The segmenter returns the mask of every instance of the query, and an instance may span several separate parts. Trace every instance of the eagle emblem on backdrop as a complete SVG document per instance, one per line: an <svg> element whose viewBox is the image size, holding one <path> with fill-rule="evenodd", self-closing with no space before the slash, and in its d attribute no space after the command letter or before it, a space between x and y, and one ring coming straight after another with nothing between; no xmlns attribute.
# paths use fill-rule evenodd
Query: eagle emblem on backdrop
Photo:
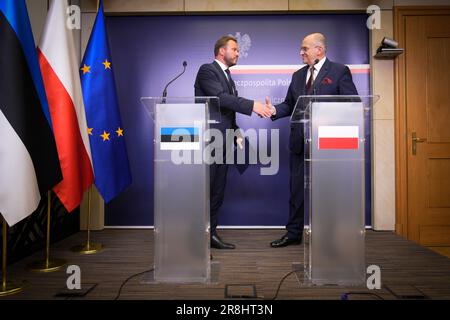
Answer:
<svg viewBox="0 0 450 320"><path fill-rule="evenodd" d="M251 47L251 39L249 35L247 34L241 35L241 32L236 32L236 34L235 35L229 34L237 39L239 47L240 53L240 57L242 58L246 58Z"/></svg>

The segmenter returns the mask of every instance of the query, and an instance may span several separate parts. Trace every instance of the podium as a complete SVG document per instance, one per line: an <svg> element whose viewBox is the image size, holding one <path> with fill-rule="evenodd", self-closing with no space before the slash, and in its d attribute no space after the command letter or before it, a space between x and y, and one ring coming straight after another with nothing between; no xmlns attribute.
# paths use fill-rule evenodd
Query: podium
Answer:
<svg viewBox="0 0 450 320"><path fill-rule="evenodd" d="M205 146L208 142L207 132L210 124L220 122L220 114L219 99L215 97L179 97L175 98L159 97L142 97L141 101L154 123L154 260L153 282L187 283L211 281L210 246L209 195L209 167L206 163Z"/></svg>
<svg viewBox="0 0 450 320"><path fill-rule="evenodd" d="M370 141L365 140L365 123L370 123L370 111L374 103L378 100L378 96L299 96L290 122L304 125L297 125L298 130L303 130L305 153L305 227L303 237L304 241L304 280L307 285L330 285L353 286L365 285L366 272L365 257L365 148L370 146Z"/></svg>

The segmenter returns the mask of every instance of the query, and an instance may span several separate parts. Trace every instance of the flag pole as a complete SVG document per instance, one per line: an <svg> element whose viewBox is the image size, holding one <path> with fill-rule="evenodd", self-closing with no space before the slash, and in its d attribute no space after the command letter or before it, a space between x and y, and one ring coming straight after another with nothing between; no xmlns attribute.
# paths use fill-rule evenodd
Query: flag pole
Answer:
<svg viewBox="0 0 450 320"><path fill-rule="evenodd" d="M91 204L92 184L88 191L88 207L87 228L87 240L85 244L78 245L71 248L72 251L75 252L82 254L93 254L98 252L102 250L103 249L103 245L99 243L91 243L90 240L90 231L91 209Z"/></svg>
<svg viewBox="0 0 450 320"><path fill-rule="evenodd" d="M12 295L18 293L22 291L24 287L24 284L20 285L16 285L15 283L7 281L7 233L8 229L6 220L2 216L2 236L3 240L2 251L2 284L0 288L0 296Z"/></svg>
<svg viewBox="0 0 450 320"><path fill-rule="evenodd" d="M41 272L51 272L56 271L62 268L66 263L66 261L61 259L50 259L50 240L51 218L51 191L48 191L47 200L48 198L47 211L47 224L46 247L46 256L45 260L36 261L28 265L27 268L32 271Z"/></svg>

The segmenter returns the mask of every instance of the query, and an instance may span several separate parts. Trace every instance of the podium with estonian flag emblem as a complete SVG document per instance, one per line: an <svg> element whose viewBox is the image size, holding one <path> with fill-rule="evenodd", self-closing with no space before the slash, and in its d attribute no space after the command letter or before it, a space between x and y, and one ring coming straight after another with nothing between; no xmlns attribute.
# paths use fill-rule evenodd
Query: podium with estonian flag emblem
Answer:
<svg viewBox="0 0 450 320"><path fill-rule="evenodd" d="M303 123L305 154L305 201L304 258L304 284L309 285L328 285L357 286L365 284L366 271L365 258L365 214L366 178L365 174L366 148L370 148L370 130L365 130L370 121L370 116L373 105L378 100L378 96L340 96L300 96L291 118L292 123Z"/></svg>
<svg viewBox="0 0 450 320"><path fill-rule="evenodd" d="M220 114L219 99L215 97L195 97L181 98L159 97L142 97L141 101L154 122L153 138L154 144L153 154L154 162L154 270L148 282L192 283L199 282L211 282L212 275L210 257L209 179L209 158L207 146L209 142L208 128L210 124L220 122Z"/></svg>

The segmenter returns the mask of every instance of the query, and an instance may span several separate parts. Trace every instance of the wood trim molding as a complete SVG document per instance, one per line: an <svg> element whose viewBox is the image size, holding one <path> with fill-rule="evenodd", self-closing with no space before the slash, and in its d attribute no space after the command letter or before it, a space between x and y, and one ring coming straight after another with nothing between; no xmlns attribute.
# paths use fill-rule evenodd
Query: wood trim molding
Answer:
<svg viewBox="0 0 450 320"><path fill-rule="evenodd" d="M408 236L408 202L407 173L408 165L407 161L408 149L408 144L406 116L407 109L406 102L406 76L405 72L406 68L406 59L407 51L396 59L394 64L395 114L395 165L396 215L396 233L407 238ZM405 48L405 20L407 16L416 16L445 15L450 14L450 6L423 6L418 7L394 7L394 37L398 42L401 48Z"/></svg>

